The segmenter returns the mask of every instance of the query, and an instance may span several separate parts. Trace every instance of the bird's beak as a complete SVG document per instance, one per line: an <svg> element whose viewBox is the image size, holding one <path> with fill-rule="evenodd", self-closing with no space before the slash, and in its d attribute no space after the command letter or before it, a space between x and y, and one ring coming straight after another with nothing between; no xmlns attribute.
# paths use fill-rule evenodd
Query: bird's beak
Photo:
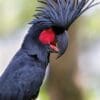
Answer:
<svg viewBox="0 0 100 100"><path fill-rule="evenodd" d="M58 34L56 40L57 38L57 46L59 51L58 52L58 57L57 58L61 57L65 52L68 46L68 32L66 30L64 33Z"/></svg>
<svg viewBox="0 0 100 100"><path fill-rule="evenodd" d="M56 41L52 43L50 43L50 51L53 53L58 53L58 57L57 58L61 57L63 55L66 50L68 46L68 38L67 34L69 34L65 31L64 33L58 34L56 36Z"/></svg>

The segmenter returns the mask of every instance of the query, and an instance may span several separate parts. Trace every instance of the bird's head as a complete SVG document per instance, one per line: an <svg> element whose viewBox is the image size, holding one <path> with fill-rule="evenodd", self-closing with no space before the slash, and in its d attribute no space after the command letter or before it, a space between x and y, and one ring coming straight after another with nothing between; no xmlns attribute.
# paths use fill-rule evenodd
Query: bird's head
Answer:
<svg viewBox="0 0 100 100"><path fill-rule="evenodd" d="M59 27L52 27L45 29L41 32L39 36L39 40L42 44L47 45L48 45L50 53L51 52L58 53L59 54L58 57L60 57L65 51L68 45L68 43L67 32L63 29Z"/></svg>
<svg viewBox="0 0 100 100"><path fill-rule="evenodd" d="M45 26L41 31L38 38L40 42L44 45L48 45L50 50L50 51L57 52L59 55L59 57L64 54L64 53L66 50L68 46L68 30L72 23L84 12L88 9L92 7L97 4L99 3L94 3L95 0L37 0L44 5L41 5L43 6L37 8L38 13L36 13L35 18L32 22L32 24L40 24L41 26Z"/></svg>

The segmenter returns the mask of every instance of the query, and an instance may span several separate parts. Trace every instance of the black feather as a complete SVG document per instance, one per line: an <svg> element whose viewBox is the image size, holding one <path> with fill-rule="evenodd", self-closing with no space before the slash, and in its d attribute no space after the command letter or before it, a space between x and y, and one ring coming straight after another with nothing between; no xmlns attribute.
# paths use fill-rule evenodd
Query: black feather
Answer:
<svg viewBox="0 0 100 100"><path fill-rule="evenodd" d="M39 24L35 24L34 26L33 24L29 31L24 40L22 45L20 49L13 58L12 60L3 74L0 78L0 100L35 100L36 96L37 97L45 75L46 68L49 62L49 54L48 47L45 45L41 44L39 40L38 41L38 36L41 31L42 30L47 27L47 26Z"/></svg>
<svg viewBox="0 0 100 100"><path fill-rule="evenodd" d="M96 3L94 1L96 0L37 0L44 5L45 6L43 6L40 8L38 8L39 12L35 15L37 16L36 19L33 20L34 23L34 21L37 22L46 23L46 22L50 23L50 26L60 26L66 28L64 29L68 29L73 22L83 13L90 8L100 3L100 2ZM46 21L43 20L45 19Z"/></svg>

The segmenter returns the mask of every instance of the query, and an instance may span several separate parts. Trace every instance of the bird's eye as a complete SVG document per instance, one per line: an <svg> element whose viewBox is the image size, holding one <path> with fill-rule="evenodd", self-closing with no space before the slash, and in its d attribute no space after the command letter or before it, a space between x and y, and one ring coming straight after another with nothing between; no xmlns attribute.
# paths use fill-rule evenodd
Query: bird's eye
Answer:
<svg viewBox="0 0 100 100"><path fill-rule="evenodd" d="M66 30L62 27L58 26L53 26L53 30L57 33L55 34L60 34L64 32Z"/></svg>

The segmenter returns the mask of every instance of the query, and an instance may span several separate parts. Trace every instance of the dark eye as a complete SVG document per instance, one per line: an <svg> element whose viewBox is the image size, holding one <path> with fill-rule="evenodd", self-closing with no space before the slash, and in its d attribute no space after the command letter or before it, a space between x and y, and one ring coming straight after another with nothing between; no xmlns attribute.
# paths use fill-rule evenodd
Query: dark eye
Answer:
<svg viewBox="0 0 100 100"><path fill-rule="evenodd" d="M62 27L58 26L53 26L53 30L58 34L60 34L64 32L66 30Z"/></svg>

